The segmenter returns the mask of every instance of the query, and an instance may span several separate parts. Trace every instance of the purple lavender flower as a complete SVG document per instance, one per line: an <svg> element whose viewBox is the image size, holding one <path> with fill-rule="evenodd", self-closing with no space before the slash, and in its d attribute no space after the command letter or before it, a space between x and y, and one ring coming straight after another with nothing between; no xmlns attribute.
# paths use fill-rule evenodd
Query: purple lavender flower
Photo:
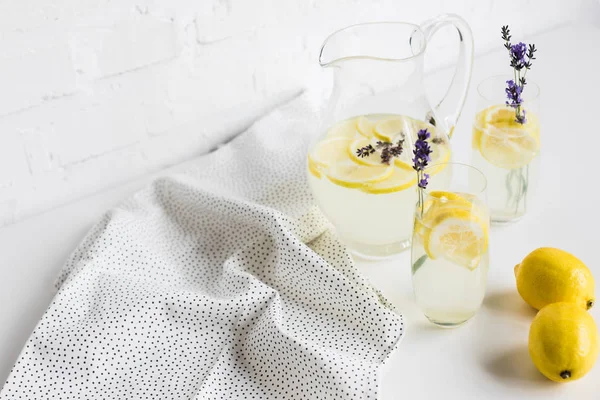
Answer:
<svg viewBox="0 0 600 400"><path fill-rule="evenodd" d="M519 106L522 102L522 98L521 96L523 88L515 83L513 80L506 81L507 87L505 91L507 95L508 101L506 101L506 105L515 108Z"/></svg>
<svg viewBox="0 0 600 400"><path fill-rule="evenodd" d="M423 174L423 178L419 180L418 187L424 189L425 189L428 183L429 175L430 174Z"/></svg>
<svg viewBox="0 0 600 400"><path fill-rule="evenodd" d="M523 86L519 86L512 80L507 80L507 87L505 90L508 100L506 103L509 107L516 108L516 122L523 124L526 122L525 114L525 110L521 110L521 105L523 101L521 95L523 90Z"/></svg>
<svg viewBox="0 0 600 400"><path fill-rule="evenodd" d="M429 176L426 174L422 174L423 169L427 166L429 161L431 160L430 155L432 153L432 149L427 141L430 137L430 133L425 129L423 129L418 131L417 135L418 139L415 143L415 149L413 150L414 158L412 159L413 163L413 169L419 174L419 179L418 186L424 189L427 185Z"/></svg>
<svg viewBox="0 0 600 400"><path fill-rule="evenodd" d="M413 160L413 168L417 173L418 199L418 208L421 213L421 219L423 216L423 211L424 197L423 190L427 187L428 183L429 175L424 173L424 169L431 160L430 156L432 152L432 149L427 141L431 136L427 129L420 129L417 134L417 138L413 152L414 156Z"/></svg>
<svg viewBox="0 0 600 400"><path fill-rule="evenodd" d="M432 151L427 141L430 137L430 133L426 129L422 129L417 133L418 138L415 144L415 148L413 151L414 157L412 160L414 164L413 167L416 171L420 171L424 169L427 165L430 160L430 155Z"/></svg>
<svg viewBox="0 0 600 400"><path fill-rule="evenodd" d="M525 57L527 50L527 45L522 42L518 43L510 46L510 53L511 61L510 65L518 71L519 71L528 65L527 64Z"/></svg>
<svg viewBox="0 0 600 400"><path fill-rule="evenodd" d="M505 105L515 108L515 121L521 124L526 123L526 112L522 107L523 100L521 96L524 88L527 83L525 76L528 70L531 69L532 63L531 61L535 59L534 53L537 51L534 44L527 45L522 42L511 44L511 39L510 30L508 25L501 28L502 38L505 42L504 47L508 50L510 59L510 66L514 69L515 80L508 80L505 91L507 95L508 100Z"/></svg>

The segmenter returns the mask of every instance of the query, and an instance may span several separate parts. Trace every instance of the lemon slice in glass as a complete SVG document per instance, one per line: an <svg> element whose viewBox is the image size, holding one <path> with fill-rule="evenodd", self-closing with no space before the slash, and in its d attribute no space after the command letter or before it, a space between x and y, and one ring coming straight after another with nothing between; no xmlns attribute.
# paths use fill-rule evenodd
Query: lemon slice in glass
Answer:
<svg viewBox="0 0 600 400"><path fill-rule="evenodd" d="M433 259L443 258L456 264L472 270L477 268L483 255L487 251L488 241L487 226L473 210L457 207L448 207L444 206L438 209L430 209L427 213L435 213L424 222L430 227L424 231L424 248L428 256Z"/></svg>
<svg viewBox="0 0 600 400"><path fill-rule="evenodd" d="M327 133L327 136L332 138L335 137L354 138L358 135L357 126L357 118L352 119L343 121L331 127Z"/></svg>
<svg viewBox="0 0 600 400"><path fill-rule="evenodd" d="M479 149L480 144L481 142L481 138L486 125L486 119L487 113L489 109L487 109L480 112L476 115L475 120L473 125L472 142L472 148Z"/></svg>
<svg viewBox="0 0 600 400"><path fill-rule="evenodd" d="M350 160L345 160L332 165L327 170L326 175L332 182L344 187L351 188L358 188L370 184L382 181L389 177L394 172L394 167L380 163L379 166L367 166L358 164Z"/></svg>
<svg viewBox="0 0 600 400"><path fill-rule="evenodd" d="M442 209L446 207L469 209L473 207L473 203L465 196L453 192L441 191L432 191L427 193L424 208L425 215L429 220L433 220L434 215Z"/></svg>
<svg viewBox="0 0 600 400"><path fill-rule="evenodd" d="M391 175L382 181L365 185L361 190L367 193L374 194L386 194L401 191L416 185L417 179L415 171L408 171L402 168L394 167Z"/></svg>
<svg viewBox="0 0 600 400"><path fill-rule="evenodd" d="M512 128L497 129L496 127L488 126L485 133L481 137L479 147L481 155L492 164L501 168L512 169L519 168L529 164L534 157L538 154L540 145L539 140L524 129Z"/></svg>
<svg viewBox="0 0 600 400"><path fill-rule="evenodd" d="M478 114L474 125L472 146L479 148L481 155L490 163L501 168L511 169L518 168L529 164L539 151L540 143L540 132L539 121L535 113L527 112L527 121L524 125L516 122L514 109L504 106L491 106Z"/></svg>
<svg viewBox="0 0 600 400"><path fill-rule="evenodd" d="M531 112L527 112L527 121L525 124L521 124L516 121L515 114L515 109L506 106L496 105L497 106L492 106L486 109L485 118L485 124L493 126L499 129L506 128L514 128L523 129L529 132L530 135L539 137L539 121L536 114Z"/></svg>

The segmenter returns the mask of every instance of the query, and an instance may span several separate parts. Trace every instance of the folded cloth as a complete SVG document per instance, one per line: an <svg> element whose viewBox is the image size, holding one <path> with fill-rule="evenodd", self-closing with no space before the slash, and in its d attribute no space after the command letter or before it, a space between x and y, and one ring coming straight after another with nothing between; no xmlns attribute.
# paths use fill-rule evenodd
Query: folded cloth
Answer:
<svg viewBox="0 0 600 400"><path fill-rule="evenodd" d="M315 130L315 108L302 95L256 122L249 130L215 152L197 159L185 173L160 179L106 214L72 254L59 278L60 289L25 346L0 394L3 399L376 399L379 367L403 335L403 318L386 306L379 295L360 277L345 249L329 231L329 225L314 207L305 179L305 153Z"/></svg>

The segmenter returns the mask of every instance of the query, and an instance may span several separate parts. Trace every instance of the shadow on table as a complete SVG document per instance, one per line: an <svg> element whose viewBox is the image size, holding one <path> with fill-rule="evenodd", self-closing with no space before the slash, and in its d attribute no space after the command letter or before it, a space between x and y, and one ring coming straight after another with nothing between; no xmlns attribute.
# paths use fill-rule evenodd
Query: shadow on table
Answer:
<svg viewBox="0 0 600 400"><path fill-rule="evenodd" d="M530 306L521 298L516 289L512 290L507 290L489 293L486 296L484 300L483 306L491 310L491 311L518 317L531 322L537 313L535 309Z"/></svg>
<svg viewBox="0 0 600 400"><path fill-rule="evenodd" d="M556 384L544 377L535 367L529 356L527 345L522 345L509 350L501 352L489 359L483 361L483 366L487 372L499 379L508 383L513 383L518 380L520 383L529 382L535 385L557 386Z"/></svg>

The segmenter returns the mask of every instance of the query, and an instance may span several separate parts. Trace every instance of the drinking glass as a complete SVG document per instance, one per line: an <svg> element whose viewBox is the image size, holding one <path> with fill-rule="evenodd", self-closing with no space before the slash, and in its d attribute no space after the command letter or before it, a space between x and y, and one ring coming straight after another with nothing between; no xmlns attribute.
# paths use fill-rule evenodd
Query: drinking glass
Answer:
<svg viewBox="0 0 600 400"><path fill-rule="evenodd" d="M431 173L442 166L434 165L425 169L425 173L430 174L429 183L423 192L422 201L417 203L415 214L411 248L412 278L414 292L417 304L428 319L435 324L446 327L458 326L470 319L479 310L485 294L489 261L488 249L489 215L486 196L486 179L482 172L472 166L449 162L452 178L438 179L436 175Z"/></svg>
<svg viewBox="0 0 600 400"><path fill-rule="evenodd" d="M506 81L513 78L506 76L495 76L482 81L478 86L478 110L473 124L472 145L472 164L484 173L488 182L489 205L492 222L503 223L516 221L526 213L538 181L540 165L540 150L539 87L529 80L522 93L523 101L518 111L525 114L525 123L516 120L517 109L506 105Z"/></svg>

